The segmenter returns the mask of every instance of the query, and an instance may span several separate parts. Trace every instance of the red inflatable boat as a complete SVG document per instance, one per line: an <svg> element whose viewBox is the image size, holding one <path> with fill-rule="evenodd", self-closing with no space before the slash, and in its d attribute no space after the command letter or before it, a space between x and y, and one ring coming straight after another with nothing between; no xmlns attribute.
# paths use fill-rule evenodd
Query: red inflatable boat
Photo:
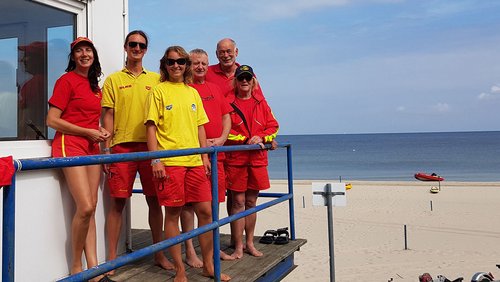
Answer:
<svg viewBox="0 0 500 282"><path fill-rule="evenodd" d="M420 173L416 173L414 176L417 180L426 181L442 181L445 179L434 173L430 174L425 174L427 173L418 172Z"/></svg>

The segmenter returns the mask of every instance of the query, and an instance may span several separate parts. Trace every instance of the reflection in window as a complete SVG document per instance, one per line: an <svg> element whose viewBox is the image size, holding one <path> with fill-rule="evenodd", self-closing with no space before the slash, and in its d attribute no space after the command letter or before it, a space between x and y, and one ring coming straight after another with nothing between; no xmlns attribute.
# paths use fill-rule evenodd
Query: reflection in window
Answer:
<svg viewBox="0 0 500 282"><path fill-rule="evenodd" d="M72 42L73 34L73 26L63 26L61 27L48 28L47 32L48 44L47 56L48 58L48 72L47 83L48 99L50 99L55 83L60 76L65 73L65 70L68 64L68 55L70 52L70 42ZM48 138L52 140L55 134L55 130L51 128L48 128Z"/></svg>
<svg viewBox="0 0 500 282"><path fill-rule="evenodd" d="M45 135L42 131L44 128L44 118L46 114L46 94L46 83L47 79L46 72L46 57L47 43L43 41L34 41L27 45L22 45L17 48L22 52L20 61L26 74L27 79L20 84L19 97L19 118L18 137L21 139L36 139L41 138L46 139Z"/></svg>
<svg viewBox="0 0 500 282"><path fill-rule="evenodd" d="M16 79L17 59L17 38L8 38L4 39L0 39L0 59L0 134L0 138L4 138L15 137L17 133L17 95Z"/></svg>
<svg viewBox="0 0 500 282"><path fill-rule="evenodd" d="M77 15L30 1L0 1L0 8L3 15L0 19L0 73L0 140L23 140L46 139L51 137L45 124L45 120L48 108L47 101L56 80L66 67L69 50L68 46L74 37L74 24Z"/></svg>

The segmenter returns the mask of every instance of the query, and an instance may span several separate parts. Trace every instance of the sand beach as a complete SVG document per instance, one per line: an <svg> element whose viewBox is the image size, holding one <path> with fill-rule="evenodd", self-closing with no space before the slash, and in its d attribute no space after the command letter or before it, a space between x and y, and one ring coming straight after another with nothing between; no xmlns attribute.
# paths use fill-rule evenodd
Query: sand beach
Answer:
<svg viewBox="0 0 500 282"><path fill-rule="evenodd" d="M345 181L352 184L352 189L347 191L347 207L334 207L334 229L336 281L417 281L420 274L428 272L434 277L441 273L451 280L461 276L468 282L473 274L480 271L491 272L496 278L500 278L500 270L494 265L500 263L500 204L500 182L442 182L440 192L434 195L429 192L434 183L415 181L402 182L377 182ZM296 238L304 238L308 241L295 256L296 269L286 277L283 281L329 281L328 231L326 207L312 206L311 181L294 181ZM280 204L258 214L256 235L261 235L268 229L275 229L289 225L287 204ZM147 228L145 204L141 195L135 195L132 200L132 228ZM287 192L286 181L272 181L270 192ZM407 226L407 250L404 241L404 225ZM226 217L225 206L221 204L221 217ZM220 232L229 233L229 226L224 226ZM259 201L269 200L264 198Z"/></svg>

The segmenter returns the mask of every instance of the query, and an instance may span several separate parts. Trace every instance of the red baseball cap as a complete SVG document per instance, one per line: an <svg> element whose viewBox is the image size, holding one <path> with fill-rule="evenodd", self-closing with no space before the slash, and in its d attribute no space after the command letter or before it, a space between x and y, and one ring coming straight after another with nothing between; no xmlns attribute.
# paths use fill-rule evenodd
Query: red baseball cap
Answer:
<svg viewBox="0 0 500 282"><path fill-rule="evenodd" d="M77 37L70 45L71 50L73 50L74 47L78 44L82 42L86 42L93 46L94 46L93 42L90 39L86 37Z"/></svg>
<svg viewBox="0 0 500 282"><path fill-rule="evenodd" d="M43 54L45 51L47 47L47 42L38 41L34 41L27 45L25 45L19 46L18 49L27 53L34 54L32 53L39 54Z"/></svg>

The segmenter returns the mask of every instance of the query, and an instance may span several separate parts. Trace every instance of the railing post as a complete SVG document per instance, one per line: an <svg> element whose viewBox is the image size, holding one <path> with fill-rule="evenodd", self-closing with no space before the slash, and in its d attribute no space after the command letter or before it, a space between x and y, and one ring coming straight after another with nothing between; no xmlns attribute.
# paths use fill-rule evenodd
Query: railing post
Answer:
<svg viewBox="0 0 500 282"><path fill-rule="evenodd" d="M12 179L12 185L3 187L3 220L2 255L2 282L14 282L15 272L14 274L15 252L15 173Z"/></svg>
<svg viewBox="0 0 500 282"><path fill-rule="evenodd" d="M211 177L212 199L212 222L219 222L219 210L218 187L218 178L217 153L218 151L216 146L214 152L210 153L211 169ZM214 269L214 280L218 282L221 281L220 272L221 274L220 257L220 229L218 224L217 226L213 231L213 247Z"/></svg>
<svg viewBox="0 0 500 282"><path fill-rule="evenodd" d="M294 211L294 207L293 186L293 179L292 158L292 145L290 144L286 146L287 150L287 160L288 182L288 193L292 195L292 196L289 200L289 209L290 229L291 239L295 241L295 226Z"/></svg>

